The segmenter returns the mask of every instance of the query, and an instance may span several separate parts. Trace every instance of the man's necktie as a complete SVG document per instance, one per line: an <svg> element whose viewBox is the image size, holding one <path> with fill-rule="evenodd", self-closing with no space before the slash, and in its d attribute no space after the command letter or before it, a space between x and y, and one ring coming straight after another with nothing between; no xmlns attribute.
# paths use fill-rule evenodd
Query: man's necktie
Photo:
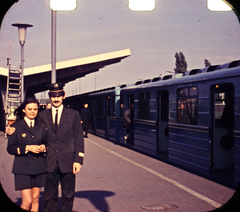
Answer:
<svg viewBox="0 0 240 212"><path fill-rule="evenodd" d="M58 123L58 109L56 109L55 120L55 131L57 131Z"/></svg>
<svg viewBox="0 0 240 212"><path fill-rule="evenodd" d="M33 125L31 120L30 124L30 128L33 128Z"/></svg>

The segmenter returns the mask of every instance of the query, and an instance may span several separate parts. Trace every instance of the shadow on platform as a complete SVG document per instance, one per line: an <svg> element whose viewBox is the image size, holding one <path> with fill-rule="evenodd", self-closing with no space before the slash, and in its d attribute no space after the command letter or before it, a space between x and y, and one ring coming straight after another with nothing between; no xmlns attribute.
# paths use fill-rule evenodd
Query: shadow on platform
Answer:
<svg viewBox="0 0 240 212"><path fill-rule="evenodd" d="M106 197L109 197L115 195L115 193L110 191L88 190L90 191L76 191L75 194L75 198L88 199L94 207L98 210L102 212L106 212L109 211L109 207L106 200ZM44 201L44 192L40 192L39 207L39 211L43 211ZM59 197L58 200L58 211L61 211L61 197ZM21 198L20 201L16 202L17 206L19 204L20 206L21 202ZM73 208L77 211L78 211L78 208Z"/></svg>
<svg viewBox="0 0 240 212"><path fill-rule="evenodd" d="M75 198L77 198L88 199L94 207L98 210L102 212L107 212L109 211L109 207L106 198L115 195L115 193L110 191L107 191L91 190L89 191L79 191L75 192ZM2 188L0 183L1 198L3 201L0 205L0 212L2 208L3 209L13 209L14 212L23 211L20 207L22 200L21 198L17 198L17 200L13 203L7 196ZM44 192L40 192L39 205L39 212L43 211L44 203ZM62 210L61 209L61 197L59 197L58 200L58 211ZM76 210L78 211L77 207Z"/></svg>
<svg viewBox="0 0 240 212"><path fill-rule="evenodd" d="M95 207L97 209L100 211L105 212L109 211L109 207L106 200L106 197L109 197L115 195L115 193L110 191L100 190L90 190L88 191L81 191L75 192L75 198L81 198L88 199Z"/></svg>

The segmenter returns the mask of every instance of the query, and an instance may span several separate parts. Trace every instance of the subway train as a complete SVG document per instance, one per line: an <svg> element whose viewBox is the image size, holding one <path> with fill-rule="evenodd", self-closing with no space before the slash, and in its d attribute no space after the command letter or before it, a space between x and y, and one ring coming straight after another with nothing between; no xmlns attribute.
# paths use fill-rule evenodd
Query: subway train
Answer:
<svg viewBox="0 0 240 212"><path fill-rule="evenodd" d="M240 60L224 64L206 67L202 69L195 69L182 73L174 74L136 82L135 84L118 86L69 97L66 98L64 103L68 106L80 111L84 103L88 102L91 113L91 122L89 127L89 131L110 141L127 147L177 166L184 169L211 179L214 179L231 187L235 188L239 185L240 179ZM124 118L124 112L131 108L132 104L132 119L131 136L127 137Z"/></svg>

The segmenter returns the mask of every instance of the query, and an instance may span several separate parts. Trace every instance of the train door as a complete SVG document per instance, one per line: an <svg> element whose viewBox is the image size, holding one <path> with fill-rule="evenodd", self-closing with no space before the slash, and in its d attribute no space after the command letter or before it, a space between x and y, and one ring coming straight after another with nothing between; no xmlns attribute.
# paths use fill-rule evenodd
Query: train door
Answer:
<svg viewBox="0 0 240 212"><path fill-rule="evenodd" d="M168 91L160 91L158 94L158 115L157 124L158 128L157 143L156 142L157 149L157 153L160 153L160 155L168 157L168 129L169 103L169 96Z"/></svg>
<svg viewBox="0 0 240 212"><path fill-rule="evenodd" d="M109 135L110 123L110 117L109 119L110 113L110 96L109 96L107 97L106 98L106 103L105 107L106 105L106 109L105 124L105 135L107 136Z"/></svg>
<svg viewBox="0 0 240 212"><path fill-rule="evenodd" d="M211 110L212 114L211 116L212 118L211 122L212 124L212 128L211 157L210 156L211 162L211 167L212 171L221 170L229 170L233 169L234 153L233 147L234 147L233 131L234 127L234 86L230 82L225 84L215 85L211 87L212 97L212 106Z"/></svg>

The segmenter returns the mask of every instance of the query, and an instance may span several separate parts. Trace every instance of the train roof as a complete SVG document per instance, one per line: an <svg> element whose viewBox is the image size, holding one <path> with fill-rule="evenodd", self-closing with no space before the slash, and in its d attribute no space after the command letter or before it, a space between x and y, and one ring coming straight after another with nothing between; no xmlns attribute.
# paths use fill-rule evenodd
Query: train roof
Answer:
<svg viewBox="0 0 240 212"><path fill-rule="evenodd" d="M101 95L105 95L103 94L108 95L112 93L115 93L116 89L121 89L118 87L109 87L111 88L107 88L99 90L98 90L89 94L89 96Z"/></svg>
<svg viewBox="0 0 240 212"><path fill-rule="evenodd" d="M158 80L152 81L148 83L136 83L133 85L122 89L123 93L125 91L140 89L144 89L150 87L154 87L167 86L177 84L182 84L194 82L204 81L214 79L226 78L229 77L240 76L240 60L236 61L235 61L221 65L217 65L211 66L201 69L194 69L188 72L183 74L171 75L167 75L162 78L158 77Z"/></svg>
<svg viewBox="0 0 240 212"><path fill-rule="evenodd" d="M151 87L151 88L155 87L168 86L178 84L184 84L194 82L204 81L213 79L217 79L231 77L240 76L240 60L236 60L231 62L220 65L215 65L207 67L200 69L193 69L185 73L175 74L169 74L162 77L159 76L152 79L148 79L140 81L138 81L134 84L124 84L119 86L111 87L80 94L73 96L67 97L67 99L74 98L81 96L92 96L117 94L118 95L122 92L139 89L145 89Z"/></svg>

